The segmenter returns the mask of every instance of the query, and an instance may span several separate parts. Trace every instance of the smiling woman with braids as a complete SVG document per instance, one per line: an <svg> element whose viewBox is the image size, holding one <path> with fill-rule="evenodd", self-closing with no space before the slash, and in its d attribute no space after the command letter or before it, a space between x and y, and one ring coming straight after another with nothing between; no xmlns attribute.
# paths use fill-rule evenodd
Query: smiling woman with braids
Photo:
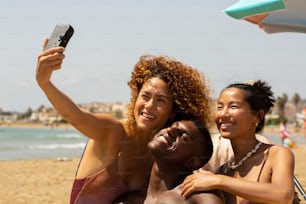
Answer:
<svg viewBox="0 0 306 204"><path fill-rule="evenodd" d="M134 68L131 78L128 83L131 89L131 98L127 120L120 120L108 114L100 113L91 113L83 110L51 82L51 78L53 71L60 69L64 56L64 47L55 47L39 53L36 71L36 78L37 82L57 111L70 123L85 136L89 138L77 171L71 194L71 203L101 203L108 204L113 203L116 198L128 192L146 189L148 182L153 160L147 147L148 142L152 139L153 135L175 118L188 116L198 118L206 125L210 119L210 92L203 77L194 69L187 65L165 56L153 56L149 55L141 56ZM44 40L44 48L48 39Z"/></svg>
<svg viewBox="0 0 306 204"><path fill-rule="evenodd" d="M218 189L224 191L225 199L227 204L271 203L282 204L292 203L294 196L294 185L293 180L294 174L294 155L288 148L278 145L265 144L257 140L255 134L259 132L263 129L265 116L273 105L275 101L270 86L265 82L259 80L252 84L237 83L229 85L221 93L218 100L215 121L221 136L230 139L234 155L232 159L223 165L220 169L219 174L214 174L208 171L200 170L186 178L183 183L182 195L186 197L196 192Z"/></svg>

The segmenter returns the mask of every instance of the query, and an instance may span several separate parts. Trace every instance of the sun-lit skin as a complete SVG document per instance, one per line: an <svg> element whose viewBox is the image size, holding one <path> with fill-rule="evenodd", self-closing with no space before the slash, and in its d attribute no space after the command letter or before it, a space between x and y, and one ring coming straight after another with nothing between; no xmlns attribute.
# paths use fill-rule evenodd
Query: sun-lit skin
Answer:
<svg viewBox="0 0 306 204"><path fill-rule="evenodd" d="M209 190L220 190L224 192L225 203L231 204L252 203L293 203L294 191L293 176L294 178L294 155L288 148L278 145L266 144L257 140L256 133L261 130L264 124L264 118L274 104L275 99L268 83L264 81L258 80L251 83L235 83L228 86L221 92L217 104L217 109L215 115L215 121L222 137L229 138L233 152L232 158L223 164L215 174L209 171L201 170L187 177L184 181L182 187L182 196L186 197L195 192L199 192Z"/></svg>
<svg viewBox="0 0 306 204"><path fill-rule="evenodd" d="M153 132L156 131L166 123L173 115L172 106L173 104L171 95L169 91L166 83L159 78L155 77L150 79L145 83L141 89L137 99L135 105L134 113L137 126L137 132L143 135L149 135Z"/></svg>
<svg viewBox="0 0 306 204"><path fill-rule="evenodd" d="M149 143L148 146L154 158L154 163L151 171L149 184L144 204L153 204L186 203L200 203L223 204L223 202L220 195L215 192L202 192L191 196L187 198L181 197L181 183L183 179L192 174L193 171L199 168L209 160L213 151L213 147L211 137L207 128L200 121L190 119L192 120L182 120L174 122L170 127L161 129Z"/></svg>
<svg viewBox="0 0 306 204"><path fill-rule="evenodd" d="M157 154L159 155L159 158L165 158L173 160L181 161L193 154L194 151L199 148L196 144L203 145L203 138L197 127L193 121L180 121L176 122L168 128L162 130L156 134L149 144L149 148Z"/></svg>
<svg viewBox="0 0 306 204"><path fill-rule="evenodd" d="M131 78L128 82L128 84L131 89L131 96L127 116L127 122L126 126L128 131L128 137L133 137L137 136L136 129L140 128L136 126L135 109L136 101L139 97L140 91L145 83L152 78L158 77L166 83L172 99L172 109L175 113L175 117L179 120L187 118L191 116L199 119L208 126L212 123L210 90L208 81L205 79L204 75L187 65L165 56L161 56L143 55L136 64L132 73ZM147 135L150 139L156 132ZM164 127L165 124L159 128L159 129Z"/></svg>
<svg viewBox="0 0 306 204"><path fill-rule="evenodd" d="M242 90L235 88L228 88L222 92L219 98L217 105L217 109L215 115L215 121L220 132L223 137L232 139L233 140L241 138L245 138L248 134L251 138L254 135L256 126L255 124L258 123L258 116L252 112L250 107L248 103L244 100L244 94Z"/></svg>
<svg viewBox="0 0 306 204"><path fill-rule="evenodd" d="M73 185L71 201L87 199L88 190L97 204L102 199L98 194L102 192L110 196L110 202L118 198L125 192L137 189L144 189L148 185L150 172L153 161L148 149L147 144L158 130L169 125L172 120L177 120L181 118L196 118L206 125L210 120L210 90L201 74L195 69L174 59L164 56L143 55L135 65L128 83L131 91L130 102L128 109L127 117L121 120L109 114L103 113L92 113L82 109L68 96L56 87L51 80L52 72L61 68L64 50L60 48L53 48L39 53L36 72L36 80L56 110L79 131L89 139L77 169L76 177ZM99 188L93 190L88 182L82 184L84 188L77 187L80 178L90 180L92 175L96 178L108 174L101 171L111 165L118 168L113 174L116 179L109 178L97 181ZM116 178L124 190L113 193L108 186L112 185L117 186ZM43 47L47 44L45 39Z"/></svg>

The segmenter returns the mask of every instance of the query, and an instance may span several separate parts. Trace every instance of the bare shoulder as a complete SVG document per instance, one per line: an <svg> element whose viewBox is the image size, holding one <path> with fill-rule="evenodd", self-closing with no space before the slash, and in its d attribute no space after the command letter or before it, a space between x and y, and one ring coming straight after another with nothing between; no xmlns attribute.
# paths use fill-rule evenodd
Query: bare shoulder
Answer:
<svg viewBox="0 0 306 204"><path fill-rule="evenodd" d="M97 124L95 125L98 125L106 131L110 131L112 134L117 132L117 133L121 134L121 135L125 133L125 127L127 122L123 120L120 120L113 116L109 114L101 113L98 113L94 114L94 116L97 120Z"/></svg>
<svg viewBox="0 0 306 204"><path fill-rule="evenodd" d="M155 197L153 200L151 200L147 198L145 203L152 203L161 204L165 203L169 204L186 203L183 197L181 196L180 191L177 187L171 190L168 190L160 195Z"/></svg>
<svg viewBox="0 0 306 204"><path fill-rule="evenodd" d="M100 121L107 124L114 125L121 125L123 124L123 120L120 120L112 115L107 113L93 113L95 114L91 114L95 117Z"/></svg>
<svg viewBox="0 0 306 204"><path fill-rule="evenodd" d="M122 123L118 119L113 116L109 114L101 113L91 113L87 111L83 111L84 114L80 115L74 119L74 122L71 122L72 127L73 126L85 136L94 140L97 140L106 141L110 138L115 139L113 140L122 139L120 138L124 133L124 129Z"/></svg>
<svg viewBox="0 0 306 204"><path fill-rule="evenodd" d="M289 147L287 147L279 145L271 145L270 150L271 153L274 154L282 153L286 154L293 155L293 153Z"/></svg>
<svg viewBox="0 0 306 204"><path fill-rule="evenodd" d="M223 195L218 191L214 191L206 192L196 193L186 198L182 197L181 194L181 190L180 186L178 186L173 189L169 190L164 193L157 199L152 203L159 203L175 204L179 203L192 204L200 204L204 203L215 204L224 204L223 197Z"/></svg>
<svg viewBox="0 0 306 204"><path fill-rule="evenodd" d="M210 191L206 192L203 192L194 194L189 198L186 200L188 204L200 204L204 203L217 204L224 204L224 200L222 195L221 192L215 191Z"/></svg>
<svg viewBox="0 0 306 204"><path fill-rule="evenodd" d="M119 121L124 129L127 130L128 124L128 119L126 118L124 119L119 120Z"/></svg>
<svg viewBox="0 0 306 204"><path fill-rule="evenodd" d="M294 159L294 155L290 148L284 146L278 145L272 145L270 148L270 149L269 157L272 157L274 161L280 161L276 159L282 159L284 162L284 159L286 159L290 161L293 161Z"/></svg>

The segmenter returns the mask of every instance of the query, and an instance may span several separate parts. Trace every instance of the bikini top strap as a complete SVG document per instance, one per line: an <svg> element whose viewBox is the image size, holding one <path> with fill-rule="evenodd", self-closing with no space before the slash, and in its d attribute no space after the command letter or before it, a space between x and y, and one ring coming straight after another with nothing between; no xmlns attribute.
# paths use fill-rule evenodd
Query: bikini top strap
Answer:
<svg viewBox="0 0 306 204"><path fill-rule="evenodd" d="M262 170L263 172L263 167L264 167L268 157L270 148L272 147L272 145L268 147L266 151L265 149L264 156L264 160L262 164L257 178L257 182L259 182L261 176Z"/></svg>
<svg viewBox="0 0 306 204"><path fill-rule="evenodd" d="M75 177L76 177L80 166L81 161L83 158L85 150L86 150L89 139L87 139L87 141L83 150L82 154L78 163L78 165L75 173Z"/></svg>

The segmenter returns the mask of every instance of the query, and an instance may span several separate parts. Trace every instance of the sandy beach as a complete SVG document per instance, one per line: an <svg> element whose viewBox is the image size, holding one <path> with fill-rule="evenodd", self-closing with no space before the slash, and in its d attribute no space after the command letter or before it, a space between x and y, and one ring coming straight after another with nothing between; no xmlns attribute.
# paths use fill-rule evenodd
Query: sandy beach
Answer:
<svg viewBox="0 0 306 204"><path fill-rule="evenodd" d="M0 204L25 204L29 203L34 204L39 203L65 204L69 203L70 192L74 176L79 160L79 158L70 159L54 159L30 160L4 161L0 161L0 176L1 180L0 191ZM295 169L295 176L306 191L306 164L305 160L306 150L306 145L301 145L297 144L293 150L296 162ZM68 125L64 125L56 128L72 128ZM303 203L306 203L301 196L299 196ZM304 137L300 134L299 132L300 137ZM296 189L297 193L298 189Z"/></svg>
<svg viewBox="0 0 306 204"><path fill-rule="evenodd" d="M0 192L0 204L25 204L29 203L38 204L44 203L65 204L69 203L69 199L70 191L74 176L75 171L78 163L78 159L64 161L54 160L49 160L35 160L13 161L0 161L0 175L1 179Z"/></svg>
<svg viewBox="0 0 306 204"><path fill-rule="evenodd" d="M75 159L62 161L58 160L36 160L14 161L0 161L0 175L1 179L0 192L0 204L17 204L26 203L39 204L44 203L65 204L69 203L69 195L75 171L78 164L78 160L76 157ZM306 188L306 164L305 160L306 150L306 145L300 145L293 149L296 160L296 164L295 175L304 188Z"/></svg>

